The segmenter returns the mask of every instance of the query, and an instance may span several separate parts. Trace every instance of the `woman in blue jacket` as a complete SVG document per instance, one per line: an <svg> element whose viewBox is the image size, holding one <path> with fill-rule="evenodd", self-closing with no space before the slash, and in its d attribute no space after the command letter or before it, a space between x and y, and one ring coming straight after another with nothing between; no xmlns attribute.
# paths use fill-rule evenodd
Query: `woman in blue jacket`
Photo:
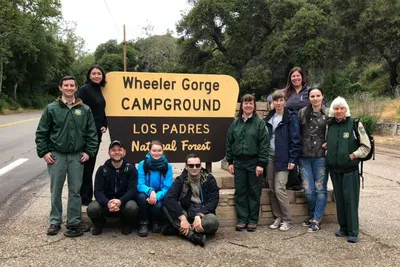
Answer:
<svg viewBox="0 0 400 267"><path fill-rule="evenodd" d="M159 233L161 229L160 221L161 221L163 214L162 207L165 196L172 184L173 178L172 166L168 162L166 158L163 154L163 150L162 143L158 141L152 141L150 145L150 150L145 157L145 159L140 162L138 166L138 187L137 185L138 194L137 201L141 217L140 225L138 235L145 238L148 234L148 226L151 221L153 225L153 233Z"/></svg>
<svg viewBox="0 0 400 267"><path fill-rule="evenodd" d="M282 231L286 231L292 228L292 217L286 187L289 171L295 168L301 152L301 146L300 129L296 112L291 114L285 106L285 93L279 90L272 93L272 100L275 108L269 113L265 120L270 138L270 148L269 159L267 169L267 177L270 193L272 211L275 217L275 221L268 227L271 229L278 229Z"/></svg>

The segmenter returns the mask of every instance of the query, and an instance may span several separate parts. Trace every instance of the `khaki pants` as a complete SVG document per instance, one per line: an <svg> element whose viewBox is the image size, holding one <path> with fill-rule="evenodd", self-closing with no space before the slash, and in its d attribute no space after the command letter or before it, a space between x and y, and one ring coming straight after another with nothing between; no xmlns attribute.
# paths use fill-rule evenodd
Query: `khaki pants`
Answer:
<svg viewBox="0 0 400 267"><path fill-rule="evenodd" d="M289 201L286 188L286 184L288 180L289 171L275 171L275 155L270 155L268 164L267 169L267 179L270 190L270 196L273 215L277 218L281 218L285 222L292 223L292 218Z"/></svg>

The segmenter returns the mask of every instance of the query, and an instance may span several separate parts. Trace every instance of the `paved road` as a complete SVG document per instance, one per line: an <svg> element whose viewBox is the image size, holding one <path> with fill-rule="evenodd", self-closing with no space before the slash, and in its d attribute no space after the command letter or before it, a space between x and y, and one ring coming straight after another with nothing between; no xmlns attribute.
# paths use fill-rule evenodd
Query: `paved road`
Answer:
<svg viewBox="0 0 400 267"><path fill-rule="evenodd" d="M42 112L33 112L28 113L0 116L0 204L16 190L28 182L34 179L46 179L46 167L43 160L38 158L36 154L35 137L35 131ZM19 165L9 171L6 171L14 166L12 165Z"/></svg>

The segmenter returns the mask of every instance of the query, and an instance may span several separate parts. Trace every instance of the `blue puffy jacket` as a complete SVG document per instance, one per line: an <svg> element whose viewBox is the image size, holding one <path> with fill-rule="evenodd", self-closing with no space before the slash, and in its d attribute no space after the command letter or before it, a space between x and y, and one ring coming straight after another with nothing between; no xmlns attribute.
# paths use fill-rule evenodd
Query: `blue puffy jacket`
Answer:
<svg viewBox="0 0 400 267"><path fill-rule="evenodd" d="M300 157L302 146L301 139L300 128L296 112L290 113L286 107L282 119L282 120L278 125L275 131L275 165L276 171L287 171L288 163L292 163L297 164L298 158ZM264 119L266 123L268 131L270 136L272 135L272 125L268 122L275 113L275 108Z"/></svg>
<svg viewBox="0 0 400 267"><path fill-rule="evenodd" d="M166 194L171 186L173 182L173 176L172 165L168 162L168 170L165 176L160 171L148 170L150 171L145 175L144 166L144 159L138 164L138 183L137 187L138 193L143 193L150 197L151 192L155 190L157 201L164 199ZM146 155L146 158L150 157L150 155Z"/></svg>

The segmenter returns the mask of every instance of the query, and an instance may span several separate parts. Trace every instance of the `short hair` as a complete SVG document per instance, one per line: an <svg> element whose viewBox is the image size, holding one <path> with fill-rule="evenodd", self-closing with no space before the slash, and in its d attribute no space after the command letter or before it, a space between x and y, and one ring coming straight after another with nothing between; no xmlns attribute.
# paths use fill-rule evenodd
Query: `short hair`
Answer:
<svg viewBox="0 0 400 267"><path fill-rule="evenodd" d="M90 82L91 81L90 76L92 70L95 69L95 68L100 70L102 74L102 79L100 83L100 86L103 87L106 85L106 77L104 69L99 65L94 65L90 67L87 73L86 78L86 82L85 82L86 84Z"/></svg>
<svg viewBox="0 0 400 267"><path fill-rule="evenodd" d="M329 111L329 117L334 117L334 108L340 106L346 108L346 112L345 116L347 117L351 116L350 111L349 105L343 97L337 96L332 102Z"/></svg>
<svg viewBox="0 0 400 267"><path fill-rule="evenodd" d="M254 108L253 115L257 114L256 113L256 108L257 110L255 98L253 95L249 94L246 94L242 96L239 110L238 117L239 118L241 118L243 114L243 102L249 102L253 101L254 103Z"/></svg>
<svg viewBox="0 0 400 267"><path fill-rule="evenodd" d="M283 99L286 100L286 96L284 92L281 90L276 90L276 92L275 90L271 96L273 102L274 101L279 99Z"/></svg>
<svg viewBox="0 0 400 267"><path fill-rule="evenodd" d="M77 82L74 76L65 76L60 80L59 84L60 88L62 86L64 81L69 80L73 80L75 83L76 87L78 86L77 83Z"/></svg>
<svg viewBox="0 0 400 267"><path fill-rule="evenodd" d="M157 145L163 147L163 144L158 140L153 140L152 142L151 140L150 147L150 151L153 145Z"/></svg>
<svg viewBox="0 0 400 267"><path fill-rule="evenodd" d="M185 162L186 165L188 161L188 159L193 158L199 158L200 160L200 164L201 162L201 160L199 156L193 153L188 155L187 156Z"/></svg>

